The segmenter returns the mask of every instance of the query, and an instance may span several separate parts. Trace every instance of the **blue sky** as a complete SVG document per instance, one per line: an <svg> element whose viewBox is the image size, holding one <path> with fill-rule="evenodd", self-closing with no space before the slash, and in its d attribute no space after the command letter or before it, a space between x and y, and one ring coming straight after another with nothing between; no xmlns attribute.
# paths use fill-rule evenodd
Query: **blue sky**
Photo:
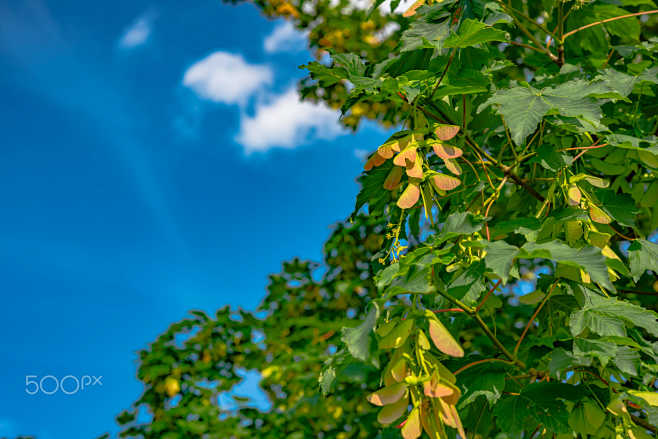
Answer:
<svg viewBox="0 0 658 439"><path fill-rule="evenodd" d="M387 134L368 126L356 135L346 134L336 123L336 111L298 102L293 86L302 73L297 67L311 59L300 36L280 21L267 21L252 5L229 6L213 0L181 6L181 2L30 0L0 3L0 111L3 131L0 161L0 275L2 282L0 373L0 435L35 434L41 439L90 438L115 429L114 416L138 397L142 387L135 377L135 352L192 309L213 310L227 303L253 309L263 296L268 273L279 271L281 262L293 256L318 259L331 224L349 215L358 188L354 180L361 168L360 151L374 149ZM70 395L28 395L25 391L25 376L103 375L103 386Z"/></svg>

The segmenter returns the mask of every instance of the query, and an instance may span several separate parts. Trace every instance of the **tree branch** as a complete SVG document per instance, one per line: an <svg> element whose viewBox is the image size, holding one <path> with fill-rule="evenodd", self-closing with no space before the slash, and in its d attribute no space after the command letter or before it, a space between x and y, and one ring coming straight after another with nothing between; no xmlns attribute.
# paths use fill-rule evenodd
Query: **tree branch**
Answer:
<svg viewBox="0 0 658 439"><path fill-rule="evenodd" d="M622 19L643 15L646 15L658 13L658 10L652 10L650 11L646 11L629 14L624 15L610 18L606 19L596 22L585 25L573 30L566 33L562 38L563 43L566 39L566 38L576 33L589 28L592 27L610 22Z"/></svg>

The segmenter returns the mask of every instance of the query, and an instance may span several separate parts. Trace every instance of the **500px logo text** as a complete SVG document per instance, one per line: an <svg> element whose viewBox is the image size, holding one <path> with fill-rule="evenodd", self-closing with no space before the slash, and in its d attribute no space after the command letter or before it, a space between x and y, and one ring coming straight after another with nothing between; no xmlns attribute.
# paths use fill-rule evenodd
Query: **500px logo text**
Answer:
<svg viewBox="0 0 658 439"><path fill-rule="evenodd" d="M103 376L84 375L79 377L73 375L69 375L59 378L52 375L47 375L40 377L37 375L26 375L25 380L25 390L28 395L34 395L40 393L47 395L52 395L60 391L65 394L70 395L75 394L90 387L97 386L101 388Z"/></svg>

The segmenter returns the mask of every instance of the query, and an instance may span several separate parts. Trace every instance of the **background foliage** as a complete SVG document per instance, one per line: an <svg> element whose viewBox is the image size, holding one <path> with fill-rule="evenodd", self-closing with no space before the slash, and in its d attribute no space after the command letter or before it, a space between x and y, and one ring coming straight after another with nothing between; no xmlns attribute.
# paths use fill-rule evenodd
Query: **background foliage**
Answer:
<svg viewBox="0 0 658 439"><path fill-rule="evenodd" d="M658 421L658 343L657 296L658 245L651 241L658 226L658 153L656 5L651 0L545 1L448 0L414 4L404 15L386 12L397 4L362 10L346 2L255 1L268 16L286 16L306 31L319 59L305 66L310 75L300 84L305 96L340 107L350 127L364 116L401 129L373 151L359 180L361 187L351 219L338 225L325 245L322 265L293 259L271 278L266 297L255 313L222 308L212 317L200 312L174 324L141 354L138 376L146 388L140 399L118 417L123 437L164 438L282 438L450 437L485 438L655 438ZM272 409L262 411L239 397L230 406L219 402L247 370L258 370Z"/></svg>

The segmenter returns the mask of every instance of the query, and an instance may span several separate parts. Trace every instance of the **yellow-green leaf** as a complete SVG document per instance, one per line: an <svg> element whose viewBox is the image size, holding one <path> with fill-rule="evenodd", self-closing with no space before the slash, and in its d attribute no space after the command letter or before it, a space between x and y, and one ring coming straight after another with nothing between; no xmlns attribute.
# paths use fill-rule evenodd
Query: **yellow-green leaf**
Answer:
<svg viewBox="0 0 658 439"><path fill-rule="evenodd" d="M400 347L406 340L410 334L413 327L413 320L409 319L403 321L385 336L379 343L380 349L394 349Z"/></svg>
<svg viewBox="0 0 658 439"><path fill-rule="evenodd" d="M387 405L381 409L377 417L378 422L384 425L387 425L392 423L404 415L408 408L408 397L406 396L393 404Z"/></svg>
<svg viewBox="0 0 658 439"><path fill-rule="evenodd" d="M640 391L630 390L629 393L634 396L638 397L645 400L650 406L658 407L658 392Z"/></svg>
<svg viewBox="0 0 658 439"><path fill-rule="evenodd" d="M580 204L581 196L582 196L581 192L578 187L574 184L569 187L567 192L568 196L568 204L572 206L577 206Z"/></svg>

